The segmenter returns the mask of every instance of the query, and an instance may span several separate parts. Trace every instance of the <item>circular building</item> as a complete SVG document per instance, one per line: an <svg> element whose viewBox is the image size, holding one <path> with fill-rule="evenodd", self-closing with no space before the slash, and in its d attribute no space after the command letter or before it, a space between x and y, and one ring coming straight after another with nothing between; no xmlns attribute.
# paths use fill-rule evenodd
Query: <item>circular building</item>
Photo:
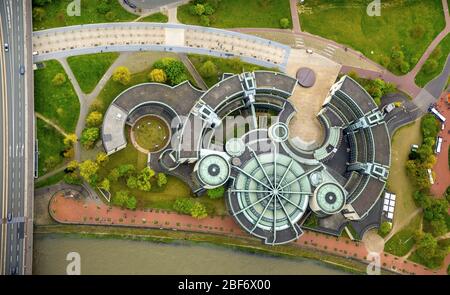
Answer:
<svg viewBox="0 0 450 295"><path fill-rule="evenodd" d="M230 175L230 166L227 160L221 156L212 154L204 157L198 161L194 169L196 173L198 179L202 184L205 188L210 189L221 186L226 183Z"/></svg>
<svg viewBox="0 0 450 295"><path fill-rule="evenodd" d="M321 184L314 192L314 195L310 204L311 209L318 214L322 214L326 215L335 214L341 211L345 204L345 193L343 189L336 183L329 182Z"/></svg>
<svg viewBox="0 0 450 295"><path fill-rule="evenodd" d="M229 205L234 216L247 231L266 240L268 244L284 243L295 239L302 233L297 224L306 211L311 192L311 188L308 177L303 177L306 173L300 164L286 155L270 153L260 154L253 153L251 158L243 164L241 168L235 168L238 172L230 192Z"/></svg>
<svg viewBox="0 0 450 295"><path fill-rule="evenodd" d="M312 69L304 67L305 68L300 68L297 72L296 77L300 86L307 88L308 88L312 87L315 83L316 79L316 75Z"/></svg>

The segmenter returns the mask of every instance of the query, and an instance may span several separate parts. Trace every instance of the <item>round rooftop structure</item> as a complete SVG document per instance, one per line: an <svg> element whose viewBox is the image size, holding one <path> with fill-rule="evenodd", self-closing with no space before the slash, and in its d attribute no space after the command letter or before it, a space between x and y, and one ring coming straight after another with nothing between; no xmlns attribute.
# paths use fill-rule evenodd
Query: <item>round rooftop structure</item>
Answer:
<svg viewBox="0 0 450 295"><path fill-rule="evenodd" d="M283 122L279 122L277 123L276 123L269 128L269 136L273 141L278 142L282 142L287 140L289 136L289 130L288 126L284 123Z"/></svg>
<svg viewBox="0 0 450 295"><path fill-rule="evenodd" d="M234 187L230 190L230 198L237 198L238 208L232 208L235 214L243 213L247 221L242 224L249 232L256 234L255 229L257 228L274 233L294 227L306 211L311 193L311 188L308 177L303 177L305 172L300 164L288 156L281 154L271 154L273 153L259 154L253 153L251 158L240 168L234 183ZM245 226L245 224L250 224L250 226Z"/></svg>
<svg viewBox="0 0 450 295"><path fill-rule="evenodd" d="M237 157L241 156L244 152L246 148L245 143L239 138L232 138L226 142L225 149L228 154L233 157Z"/></svg>
<svg viewBox="0 0 450 295"><path fill-rule="evenodd" d="M329 182L330 183L325 183L321 185L315 190L314 195L315 202L310 205L314 211L314 205L317 205L320 210L321 211L326 214L335 214L339 212L344 207L345 203L345 194L342 188L338 184Z"/></svg>
<svg viewBox="0 0 450 295"><path fill-rule="evenodd" d="M308 88L312 87L315 83L316 79L316 75L314 71L313 70L309 68L303 67L298 70L296 76L297 79L300 86L301 85L303 87Z"/></svg>
<svg viewBox="0 0 450 295"><path fill-rule="evenodd" d="M197 164L196 168L198 177L200 181L204 184L206 188L213 188L218 187L224 184L228 179L230 175L230 166L226 159L221 156L217 155L209 155L202 158Z"/></svg>

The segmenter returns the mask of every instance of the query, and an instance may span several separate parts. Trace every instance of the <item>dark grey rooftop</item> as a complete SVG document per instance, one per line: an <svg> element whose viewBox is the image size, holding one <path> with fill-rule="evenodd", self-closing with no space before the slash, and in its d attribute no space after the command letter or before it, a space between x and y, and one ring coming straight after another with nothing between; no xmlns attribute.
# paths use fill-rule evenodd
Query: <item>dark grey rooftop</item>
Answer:
<svg viewBox="0 0 450 295"><path fill-rule="evenodd" d="M242 86L238 76L236 75L219 82L211 88L202 96L202 100L212 108L214 109L218 106L223 102L226 102L226 97L232 97L239 94L239 93L243 92Z"/></svg>
<svg viewBox="0 0 450 295"><path fill-rule="evenodd" d="M371 96L358 84L352 79L348 77L346 77L343 82L341 86L340 90L344 92L353 99L363 112L365 114L378 108Z"/></svg>
<svg viewBox="0 0 450 295"><path fill-rule="evenodd" d="M386 166L390 166L390 139L387 127L385 123L371 127L373 133L375 148L375 162Z"/></svg>
<svg viewBox="0 0 450 295"><path fill-rule="evenodd" d="M371 176L368 182L364 189L361 193L352 203L353 208L358 214L361 217L368 213L369 209L375 204L383 191L385 186L385 182L379 180Z"/></svg>
<svg viewBox="0 0 450 295"><path fill-rule="evenodd" d="M129 89L117 97L117 98L113 103L119 106L123 109L128 112L139 105L151 101L160 102L168 105L176 111L179 116L188 114L195 103L201 95L202 92L193 88L187 81L173 88L164 84L152 83L141 84Z"/></svg>
<svg viewBox="0 0 450 295"><path fill-rule="evenodd" d="M273 88L284 91L290 95L294 91L297 81L296 79L280 73L272 72L260 71L256 71L255 76L257 88L267 88L271 89Z"/></svg>

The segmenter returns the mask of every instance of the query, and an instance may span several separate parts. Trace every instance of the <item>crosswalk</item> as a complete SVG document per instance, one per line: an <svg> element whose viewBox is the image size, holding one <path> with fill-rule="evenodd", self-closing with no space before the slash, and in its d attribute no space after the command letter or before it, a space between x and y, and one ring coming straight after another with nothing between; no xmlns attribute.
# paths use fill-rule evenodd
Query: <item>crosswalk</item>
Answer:
<svg viewBox="0 0 450 295"><path fill-rule="evenodd" d="M335 45L331 44L327 44L327 46L321 51L325 54L324 55L330 58L334 56L335 52L338 47Z"/></svg>
<svg viewBox="0 0 450 295"><path fill-rule="evenodd" d="M304 39L302 37L296 36L295 39L295 48L296 48L300 49L305 48Z"/></svg>

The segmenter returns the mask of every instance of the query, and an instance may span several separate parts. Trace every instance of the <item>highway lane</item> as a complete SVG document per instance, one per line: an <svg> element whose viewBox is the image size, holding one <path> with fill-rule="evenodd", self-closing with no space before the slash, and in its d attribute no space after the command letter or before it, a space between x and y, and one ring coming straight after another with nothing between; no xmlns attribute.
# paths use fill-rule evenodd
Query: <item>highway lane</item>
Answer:
<svg viewBox="0 0 450 295"><path fill-rule="evenodd" d="M5 55L5 63L7 83L7 111L8 115L7 122L7 151L8 157L7 162L8 188L7 193L8 201L6 206L7 214L11 214L13 219L6 224L5 232L6 238L4 241L4 274L23 274L24 250L24 232L25 194L24 190L25 176L24 154L25 136L25 77L20 74L19 67L24 64L24 54L25 50L24 41L24 25L23 21L24 11L23 2L20 0L6 0L1 2L0 11L2 15L3 41L9 44L9 50Z"/></svg>

